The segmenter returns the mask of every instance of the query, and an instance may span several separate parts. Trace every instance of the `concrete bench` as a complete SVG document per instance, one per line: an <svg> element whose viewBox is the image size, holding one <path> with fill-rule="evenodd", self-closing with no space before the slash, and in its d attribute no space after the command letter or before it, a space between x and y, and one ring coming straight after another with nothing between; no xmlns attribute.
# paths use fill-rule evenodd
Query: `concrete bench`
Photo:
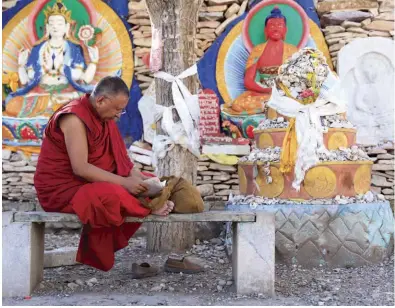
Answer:
<svg viewBox="0 0 395 308"><path fill-rule="evenodd" d="M159 222L163 223L182 222L233 222L233 246L232 261L233 275L237 294L262 294L274 296L275 266L275 219L273 214L262 212L257 213L220 211L208 211L203 213L189 214L171 214L165 218L151 215L143 219L131 217L126 217L126 222ZM3 212L3 297L25 296L30 294L43 278L44 242L44 227L47 222L79 222L77 215L56 213L36 212Z"/></svg>

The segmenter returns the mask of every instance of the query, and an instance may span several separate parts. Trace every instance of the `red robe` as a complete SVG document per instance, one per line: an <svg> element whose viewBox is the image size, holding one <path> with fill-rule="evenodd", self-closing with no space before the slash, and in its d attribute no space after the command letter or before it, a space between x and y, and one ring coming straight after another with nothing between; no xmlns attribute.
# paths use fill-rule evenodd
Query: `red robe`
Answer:
<svg viewBox="0 0 395 308"><path fill-rule="evenodd" d="M105 271L109 270L113 267L115 251L127 247L129 238L140 228L141 223L124 223L124 217L128 216L143 217L147 216L151 211L141 206L143 205L122 186L105 182L97 182L91 183L73 173L71 164L66 147L63 133L59 127L58 120L61 115L71 113L79 117L85 125L87 134L88 148L88 163L105 170L124 177L128 176L133 166L127 154L126 147L114 120L102 122L88 100L89 96L85 96L71 102L59 110L52 116L47 125L34 178L34 183L40 203L45 211L77 214L84 226L81 237L77 255L77 261Z"/></svg>

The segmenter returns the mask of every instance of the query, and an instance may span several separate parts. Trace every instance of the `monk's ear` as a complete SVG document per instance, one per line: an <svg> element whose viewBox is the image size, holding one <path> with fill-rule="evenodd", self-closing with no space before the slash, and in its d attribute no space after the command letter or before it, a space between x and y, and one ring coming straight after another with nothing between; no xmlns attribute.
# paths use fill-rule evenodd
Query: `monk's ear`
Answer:
<svg viewBox="0 0 395 308"><path fill-rule="evenodd" d="M102 105L104 104L105 100L105 96L98 96L96 99L96 104L101 106Z"/></svg>

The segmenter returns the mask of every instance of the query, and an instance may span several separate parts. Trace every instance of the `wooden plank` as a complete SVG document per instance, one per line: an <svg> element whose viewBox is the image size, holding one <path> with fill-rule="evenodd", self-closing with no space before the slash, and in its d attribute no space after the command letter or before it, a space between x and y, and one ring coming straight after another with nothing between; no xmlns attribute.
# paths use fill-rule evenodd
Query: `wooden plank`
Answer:
<svg viewBox="0 0 395 308"><path fill-rule="evenodd" d="M254 222L256 215L250 212L217 211L207 211L207 212L188 214L171 214L166 217L150 215L145 218L127 217L125 222L161 222L165 223L178 222L215 222L213 221L222 222ZM79 222L77 215L72 214L54 213L50 213L38 211L33 212L18 212L14 213L14 222L34 222L38 223L51 222Z"/></svg>

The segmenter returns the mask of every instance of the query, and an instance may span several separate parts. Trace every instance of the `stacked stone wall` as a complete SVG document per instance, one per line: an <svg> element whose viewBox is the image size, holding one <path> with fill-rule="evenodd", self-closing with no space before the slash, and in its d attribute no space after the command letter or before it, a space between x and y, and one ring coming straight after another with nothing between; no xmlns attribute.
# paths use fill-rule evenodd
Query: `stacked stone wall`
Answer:
<svg viewBox="0 0 395 308"><path fill-rule="evenodd" d="M18 153L7 150L3 150L2 177L2 192L3 200L26 201L37 201L36 194L33 183L34 172L36 170L37 156L33 156L29 158ZM205 201L227 201L230 194L239 194L239 184L237 172L237 166L223 165L211 160L208 158L203 158L198 161L198 167L197 186L200 191L202 196ZM395 167L394 162L394 145L383 145L376 147L367 147L365 150L374 162L372 169L372 190L376 192L384 195L387 200L394 200L394 191L395 189L394 176ZM139 170L150 172L154 172L154 168L149 165L144 165L137 162L135 164Z"/></svg>
<svg viewBox="0 0 395 308"><path fill-rule="evenodd" d="M321 26L325 36L326 41L328 45L331 57L335 67L337 66L337 56L340 49L357 38L378 37L385 37L390 39L394 39L394 0L339 0L331 1L327 0L316 3L316 9L320 17Z"/></svg>
<svg viewBox="0 0 395 308"><path fill-rule="evenodd" d="M2 196L3 200L23 201L37 202L37 198L33 180L37 162L37 156L33 155L29 158L19 153L6 150L2 150L3 161L2 162ZM219 164L207 158L201 158L198 163L198 167L197 186L200 191L202 196L205 201L227 201L230 193L235 194L239 193L237 170L236 166L225 165ZM154 173L154 168L149 165L144 165L137 162L134 164L139 170Z"/></svg>
<svg viewBox="0 0 395 308"><path fill-rule="evenodd" d="M371 157L374 162L372 169L372 191L383 194L388 201L389 199L393 205L394 199L394 192L395 188L394 179L394 167L395 169L394 160L394 145L385 145L380 147L367 147L366 151L370 158Z"/></svg>

